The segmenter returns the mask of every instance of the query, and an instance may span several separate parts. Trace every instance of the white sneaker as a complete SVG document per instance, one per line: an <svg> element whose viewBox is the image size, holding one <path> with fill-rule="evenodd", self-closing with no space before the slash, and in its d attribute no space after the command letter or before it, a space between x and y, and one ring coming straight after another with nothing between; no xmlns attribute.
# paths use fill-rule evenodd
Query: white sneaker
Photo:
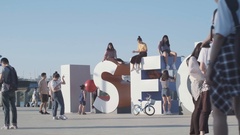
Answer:
<svg viewBox="0 0 240 135"><path fill-rule="evenodd" d="M166 69L169 70L170 68L169 64L168 66L167 64Z"/></svg>
<svg viewBox="0 0 240 135"><path fill-rule="evenodd" d="M175 71L176 69L176 65L174 64L172 64L172 67Z"/></svg>
<svg viewBox="0 0 240 135"><path fill-rule="evenodd" d="M171 111L166 111L168 112L165 114L170 115L172 114Z"/></svg>
<svg viewBox="0 0 240 135"><path fill-rule="evenodd" d="M58 118L62 120L66 120L68 118L64 115L60 115Z"/></svg>
<svg viewBox="0 0 240 135"><path fill-rule="evenodd" d="M3 130L8 130L9 128L9 126L4 125L4 126L0 128Z"/></svg>
<svg viewBox="0 0 240 135"><path fill-rule="evenodd" d="M53 120L58 120L58 118L59 117L55 116L54 115Z"/></svg>
<svg viewBox="0 0 240 135"><path fill-rule="evenodd" d="M18 126L17 125L13 125L8 128L12 129L18 129Z"/></svg>

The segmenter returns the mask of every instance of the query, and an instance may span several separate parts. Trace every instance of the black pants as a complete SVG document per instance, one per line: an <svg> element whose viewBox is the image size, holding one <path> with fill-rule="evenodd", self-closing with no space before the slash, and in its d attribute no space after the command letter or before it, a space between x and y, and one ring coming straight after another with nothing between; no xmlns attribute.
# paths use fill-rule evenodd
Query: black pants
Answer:
<svg viewBox="0 0 240 135"><path fill-rule="evenodd" d="M140 52L139 54L132 57L130 62L133 64L136 64L134 63L139 64L141 63L141 59L142 57L146 57L147 56L147 52Z"/></svg>
<svg viewBox="0 0 240 135"><path fill-rule="evenodd" d="M116 58L115 60L119 62L125 63L124 62L121 58L120 58Z"/></svg>
<svg viewBox="0 0 240 135"><path fill-rule="evenodd" d="M191 121L190 131L190 135L199 135L200 133L200 131L205 131L205 133L209 133L208 123L208 119L211 112L211 108L210 95L209 91L205 91L201 93L200 96L196 102L193 98L194 106L194 110L192 114Z"/></svg>

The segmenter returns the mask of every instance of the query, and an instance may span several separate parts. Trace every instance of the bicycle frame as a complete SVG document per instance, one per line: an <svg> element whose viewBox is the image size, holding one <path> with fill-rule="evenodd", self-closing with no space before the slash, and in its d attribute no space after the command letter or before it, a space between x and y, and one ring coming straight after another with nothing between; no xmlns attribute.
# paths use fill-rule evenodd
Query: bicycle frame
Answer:
<svg viewBox="0 0 240 135"><path fill-rule="evenodd" d="M149 116L152 116L155 112L155 108L151 105L155 104L151 102L151 95L149 94L150 95L146 98L147 102L144 106L144 108L142 102L144 101L140 99L138 101L141 103L139 104L135 104L133 108L133 114L136 115L137 115L141 112L143 112Z"/></svg>

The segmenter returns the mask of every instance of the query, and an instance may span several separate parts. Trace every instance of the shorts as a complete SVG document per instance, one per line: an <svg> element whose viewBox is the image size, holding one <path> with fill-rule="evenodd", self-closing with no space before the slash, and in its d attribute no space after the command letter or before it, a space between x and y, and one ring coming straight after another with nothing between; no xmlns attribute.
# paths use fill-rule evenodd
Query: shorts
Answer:
<svg viewBox="0 0 240 135"><path fill-rule="evenodd" d="M165 50L163 51L162 52L162 53L166 52L170 57L170 54L171 50Z"/></svg>
<svg viewBox="0 0 240 135"><path fill-rule="evenodd" d="M169 88L162 88L162 97L167 97L171 96L170 93L170 92Z"/></svg>
<svg viewBox="0 0 240 135"><path fill-rule="evenodd" d="M80 100L80 104L84 106L86 105L86 101L82 100L81 102Z"/></svg>
<svg viewBox="0 0 240 135"><path fill-rule="evenodd" d="M48 94L41 94L41 102L48 102L48 98L49 98Z"/></svg>

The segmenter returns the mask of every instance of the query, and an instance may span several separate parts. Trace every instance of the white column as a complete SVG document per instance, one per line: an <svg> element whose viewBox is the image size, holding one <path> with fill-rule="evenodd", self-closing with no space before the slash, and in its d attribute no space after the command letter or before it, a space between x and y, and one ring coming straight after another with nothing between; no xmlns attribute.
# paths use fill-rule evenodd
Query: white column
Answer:
<svg viewBox="0 0 240 135"><path fill-rule="evenodd" d="M90 65L62 65L61 68L61 76L64 75L65 77L66 84L64 85L62 85L62 91L65 104L65 112L67 113L74 112L78 112L79 101L80 89L80 85L84 84L86 80L87 80L91 79L90 72ZM90 105L91 107L90 100L89 92L88 94L86 104L86 112L89 111L90 111Z"/></svg>

